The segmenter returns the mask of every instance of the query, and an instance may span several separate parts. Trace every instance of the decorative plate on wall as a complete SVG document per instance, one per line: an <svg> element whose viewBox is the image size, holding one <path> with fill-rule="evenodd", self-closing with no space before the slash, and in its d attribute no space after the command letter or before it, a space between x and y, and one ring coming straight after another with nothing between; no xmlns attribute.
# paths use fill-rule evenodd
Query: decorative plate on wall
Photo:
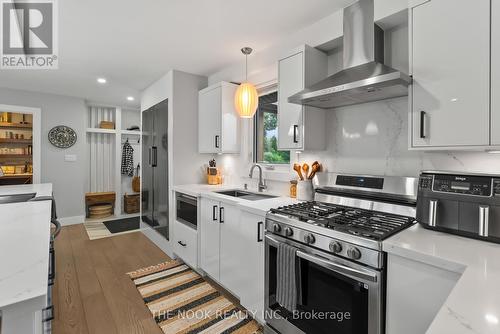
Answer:
<svg viewBox="0 0 500 334"><path fill-rule="evenodd" d="M77 135L75 131L71 128L63 125L53 127L49 132L48 135L49 142L56 147L61 148L68 148L74 145L77 139Z"/></svg>

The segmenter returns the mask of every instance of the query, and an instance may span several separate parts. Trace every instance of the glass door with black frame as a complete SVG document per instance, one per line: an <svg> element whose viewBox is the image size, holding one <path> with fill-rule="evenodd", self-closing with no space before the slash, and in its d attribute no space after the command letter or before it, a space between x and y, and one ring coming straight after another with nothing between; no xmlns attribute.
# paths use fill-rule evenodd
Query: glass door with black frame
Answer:
<svg viewBox="0 0 500 334"><path fill-rule="evenodd" d="M151 108L142 112L142 147L141 192L142 209L141 210L142 221L154 227L153 213L154 209L153 204L153 188L154 170L152 166L152 152L154 128L154 118L153 109Z"/></svg>
<svg viewBox="0 0 500 334"><path fill-rule="evenodd" d="M154 140L152 150L154 177L153 196L154 216L154 223L158 224L153 228L169 241L169 200L168 177L169 170L168 161L168 101L166 100L154 106Z"/></svg>

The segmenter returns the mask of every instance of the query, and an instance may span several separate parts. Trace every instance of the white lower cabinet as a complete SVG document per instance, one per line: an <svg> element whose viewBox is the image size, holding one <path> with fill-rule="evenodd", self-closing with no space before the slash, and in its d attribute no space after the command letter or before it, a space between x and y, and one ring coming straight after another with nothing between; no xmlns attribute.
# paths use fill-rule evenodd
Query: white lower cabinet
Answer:
<svg viewBox="0 0 500 334"><path fill-rule="evenodd" d="M220 260L220 284L234 294L240 297L240 292L242 287L241 282L242 281L240 268L244 262L240 254L242 249L240 238L240 210L234 206L225 204L221 202L220 205L220 214L219 218L220 228L220 252L219 256Z"/></svg>
<svg viewBox="0 0 500 334"><path fill-rule="evenodd" d="M240 304L252 312L256 312L254 317L263 322L264 304L264 229L265 217L242 211L240 219L240 227L241 241L240 248L243 252L240 262L241 266L239 270L241 274L242 279L240 283L242 288L240 295Z"/></svg>
<svg viewBox="0 0 500 334"><path fill-rule="evenodd" d="M201 235L200 245L201 249L200 256L200 266L210 277L216 280L220 279L219 273L220 273L219 269L220 260L219 256L220 236L220 225L218 220L219 210L219 202L204 198L201 198L201 227L200 231Z"/></svg>
<svg viewBox="0 0 500 334"><path fill-rule="evenodd" d="M202 216L201 225L201 268L212 278L232 293L237 295L240 288L240 280L238 271L241 264L240 252L239 229L239 220L240 210L234 206L225 203L204 198L202 198L201 203Z"/></svg>
<svg viewBox="0 0 500 334"><path fill-rule="evenodd" d="M421 334L425 332L444 303L453 288L462 274L421 262L405 258L392 254L388 254L387 275L387 294L386 317L386 334Z"/></svg>
<svg viewBox="0 0 500 334"><path fill-rule="evenodd" d="M264 228L265 216L260 216L241 210L236 206L205 198L201 198L201 223L200 266L209 276L239 299L242 306L255 313L257 320L263 321L264 301Z"/></svg>
<svg viewBox="0 0 500 334"><path fill-rule="evenodd" d="M197 258L198 248L197 231L183 224L176 221L174 227L174 250L175 254L181 258L185 263L194 268L198 268L198 256Z"/></svg>

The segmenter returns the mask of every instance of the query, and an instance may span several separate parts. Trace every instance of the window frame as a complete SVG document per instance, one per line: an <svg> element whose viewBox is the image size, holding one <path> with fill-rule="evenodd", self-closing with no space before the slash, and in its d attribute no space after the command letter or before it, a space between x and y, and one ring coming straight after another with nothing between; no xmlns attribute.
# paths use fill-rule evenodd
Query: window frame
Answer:
<svg viewBox="0 0 500 334"><path fill-rule="evenodd" d="M252 141L252 159L253 163L257 163L262 165L268 170L275 170L280 171L289 170L292 163L292 152L293 151L289 150L290 154L290 161L287 163L277 163L259 162L257 158L258 152L258 142L257 138L259 137L258 130L258 116L259 112L258 109L253 118L253 125L252 132L253 136ZM276 80L273 80L270 84L263 86L260 89L258 86L258 91L259 97L267 95L278 91L278 84ZM279 118L276 126L279 127Z"/></svg>

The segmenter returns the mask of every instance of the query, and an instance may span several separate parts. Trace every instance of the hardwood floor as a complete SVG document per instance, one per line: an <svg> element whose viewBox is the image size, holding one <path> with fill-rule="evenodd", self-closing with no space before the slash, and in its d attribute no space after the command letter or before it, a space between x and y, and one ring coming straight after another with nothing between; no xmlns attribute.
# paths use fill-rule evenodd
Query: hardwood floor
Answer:
<svg viewBox="0 0 500 334"><path fill-rule="evenodd" d="M144 304L138 292L131 281L124 273L169 260L167 256L146 237L140 232L132 233L96 240L90 240L82 224L63 227L55 242L56 254L56 279L54 292L55 318L53 325L53 334L119 334L138 333L159 334L163 333L156 324Z"/></svg>

